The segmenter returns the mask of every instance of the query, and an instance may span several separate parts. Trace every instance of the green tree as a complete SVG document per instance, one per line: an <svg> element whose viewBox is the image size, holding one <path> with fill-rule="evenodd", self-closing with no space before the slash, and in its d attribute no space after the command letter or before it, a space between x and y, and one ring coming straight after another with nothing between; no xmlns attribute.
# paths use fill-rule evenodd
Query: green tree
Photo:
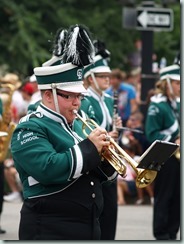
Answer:
<svg viewBox="0 0 184 244"><path fill-rule="evenodd" d="M52 52L53 39L58 28L62 27L67 29L70 25L77 24L85 24L90 30L94 39L99 39L105 41L107 47L111 53L111 60L110 64L112 68L119 67L126 70L127 66L126 58L128 54L133 51L135 39L140 36L140 32L136 30L129 30L123 29L122 16L122 5L121 1L109 0L88 0L84 1L76 0L56 0L52 1L48 0L31 1L23 0L1 0L0 5L0 18L1 24L0 33L1 37L0 42L0 48L1 52L0 59L0 67L7 67L8 71L17 73L23 77L32 74L34 67L39 66L48 59L50 59ZM154 38L154 49L159 57L166 56L170 63L179 49L180 41L179 43L180 29L179 25L180 21L180 6L176 4L171 6L174 9L175 17L174 31L170 32L165 32L155 33ZM143 1L135 1L137 5Z"/></svg>

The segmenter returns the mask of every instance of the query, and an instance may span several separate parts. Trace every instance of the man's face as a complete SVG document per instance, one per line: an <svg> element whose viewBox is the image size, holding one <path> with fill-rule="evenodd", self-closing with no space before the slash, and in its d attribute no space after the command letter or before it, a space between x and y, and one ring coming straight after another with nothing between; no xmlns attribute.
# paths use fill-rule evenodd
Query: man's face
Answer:
<svg viewBox="0 0 184 244"><path fill-rule="evenodd" d="M104 73L95 73L94 75L100 89L100 90L104 91L105 90L109 87L110 81L110 73L106 73L108 72Z"/></svg>
<svg viewBox="0 0 184 244"><path fill-rule="evenodd" d="M76 116L75 115L73 112L73 110L78 110L80 106L81 102L81 100L83 97L84 96L80 94L82 93L76 93L59 90L57 90L57 96L60 110L60 114L64 116L66 119L68 123L72 123Z"/></svg>

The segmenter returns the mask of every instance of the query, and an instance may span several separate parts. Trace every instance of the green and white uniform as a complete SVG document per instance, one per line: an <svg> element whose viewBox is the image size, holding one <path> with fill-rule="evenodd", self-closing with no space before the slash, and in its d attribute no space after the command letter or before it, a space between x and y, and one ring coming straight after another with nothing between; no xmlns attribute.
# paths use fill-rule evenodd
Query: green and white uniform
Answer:
<svg viewBox="0 0 184 244"><path fill-rule="evenodd" d="M151 143L156 140L173 141L176 139L179 134L179 125L178 121L174 112L171 108L171 106L168 101L167 97L162 95L163 94L157 94L159 95L154 95L151 99L151 101L148 110L146 120L146 124L145 129L147 138ZM180 100L179 97L176 101L177 107L177 111L179 114L180 108Z"/></svg>
<svg viewBox="0 0 184 244"><path fill-rule="evenodd" d="M13 135L11 144L11 148L15 165L20 175L23 186L23 194L25 199L28 198L37 197L56 193L65 189L75 182L77 180L79 180L82 175L101 166L100 157L94 145L90 140L82 138L83 136L80 124L76 119L71 129L64 117L48 109L41 103L35 113L32 113L22 118ZM99 167L99 171L101 176L101 180L108 180L106 173L103 173ZM94 158L90 157L92 150L93 152ZM112 175L114 174L111 169Z"/></svg>
<svg viewBox="0 0 184 244"><path fill-rule="evenodd" d="M95 120L96 120L95 113L93 108L90 102L87 98L88 97L83 97L85 98L81 100L81 104L80 108L79 113L84 119L90 119L88 118Z"/></svg>
<svg viewBox="0 0 184 244"><path fill-rule="evenodd" d="M113 108L113 98L109 95L104 92L103 93L101 97L98 93L97 94L93 88L89 87L88 90L88 95L87 97L93 107L95 114L96 120L101 127L106 129L107 131L111 131L112 127Z"/></svg>

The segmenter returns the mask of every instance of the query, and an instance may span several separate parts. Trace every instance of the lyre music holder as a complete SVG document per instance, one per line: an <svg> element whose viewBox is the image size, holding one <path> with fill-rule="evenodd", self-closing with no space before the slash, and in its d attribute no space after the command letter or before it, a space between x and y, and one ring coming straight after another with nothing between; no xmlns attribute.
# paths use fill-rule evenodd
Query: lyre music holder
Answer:
<svg viewBox="0 0 184 244"><path fill-rule="evenodd" d="M162 166L175 152L178 149L179 145L174 143L159 140L155 140L150 146L141 156L138 161L138 165L137 168L141 168L151 170L160 171L160 170Z"/></svg>

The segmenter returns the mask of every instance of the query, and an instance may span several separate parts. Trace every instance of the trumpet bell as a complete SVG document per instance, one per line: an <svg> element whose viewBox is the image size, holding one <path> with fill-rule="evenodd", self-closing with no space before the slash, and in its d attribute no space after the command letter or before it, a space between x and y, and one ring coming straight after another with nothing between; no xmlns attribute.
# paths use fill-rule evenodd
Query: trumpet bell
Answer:
<svg viewBox="0 0 184 244"><path fill-rule="evenodd" d="M143 169L139 170L139 171L136 178L136 186L139 188L143 188L147 186L152 183L154 179L155 179L157 175L157 171L150 170L146 170Z"/></svg>

